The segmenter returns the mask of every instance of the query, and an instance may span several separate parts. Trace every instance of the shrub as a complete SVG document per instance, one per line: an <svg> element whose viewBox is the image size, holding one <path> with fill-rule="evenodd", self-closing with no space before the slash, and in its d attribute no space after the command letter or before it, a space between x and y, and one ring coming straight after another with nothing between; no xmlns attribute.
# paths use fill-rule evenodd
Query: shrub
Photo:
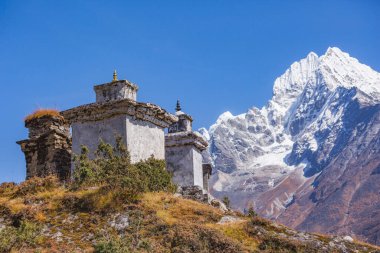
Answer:
<svg viewBox="0 0 380 253"><path fill-rule="evenodd" d="M0 230L0 252L10 252L17 240L17 229L14 227L7 227Z"/></svg>
<svg viewBox="0 0 380 253"><path fill-rule="evenodd" d="M9 252L15 248L20 248L24 246L35 246L37 242L41 230L39 226L31 222L23 221L18 228L11 226L5 228L0 231L0 252Z"/></svg>
<svg viewBox="0 0 380 253"><path fill-rule="evenodd" d="M257 216L257 214L254 209L252 202L250 205L249 203L247 214L248 217L252 218Z"/></svg>
<svg viewBox="0 0 380 253"><path fill-rule="evenodd" d="M11 216L12 213L10 208L7 206L5 205L7 204L0 204L0 217L7 217Z"/></svg>
<svg viewBox="0 0 380 253"><path fill-rule="evenodd" d="M175 192L175 185L172 183L171 176L165 169L165 162L162 160L158 160L152 157L144 161L139 162L131 165L130 156L122 142L120 136L116 140L116 145L115 147L102 141L101 140L95 153L95 158L91 160L88 156L89 151L87 147L83 146L80 155L74 158L75 163L74 180L71 187L75 190L88 187L97 186L101 189L91 197L98 198L102 198L102 195L106 195L116 203L122 203L134 201L139 197L141 193L147 192L158 191Z"/></svg>
<svg viewBox="0 0 380 253"><path fill-rule="evenodd" d="M60 203L60 209L63 210L68 210L74 212L90 212L94 210L95 208L93 198L92 200L91 195L79 196L75 194L67 193L62 199Z"/></svg>
<svg viewBox="0 0 380 253"><path fill-rule="evenodd" d="M16 186L16 184L12 182L5 182L0 184L0 194L2 195L6 194L11 193L15 190Z"/></svg>
<svg viewBox="0 0 380 253"><path fill-rule="evenodd" d="M179 224L171 227L168 235L164 239L170 249L170 252L178 252L217 253L226 253L243 252L242 248L240 243L235 241L221 233L212 229L206 228L199 225L193 224L190 226L187 224Z"/></svg>
<svg viewBox="0 0 380 253"><path fill-rule="evenodd" d="M85 146L81 146L81 154L78 156L74 156L75 168L73 175L74 180L71 186L73 188L78 188L82 186L90 185L94 185L97 181L97 177L96 175L97 171L96 164L88 158L89 149Z"/></svg>
<svg viewBox="0 0 380 253"><path fill-rule="evenodd" d="M259 245L259 249L262 250L270 250L278 252L299 252L298 249L298 244L292 241L289 241L285 239L281 238L277 238L274 236L268 236L264 238L264 239Z"/></svg>
<svg viewBox="0 0 380 253"><path fill-rule="evenodd" d="M230 198L229 200L228 196L224 196L222 200L222 202L227 206L225 207L230 208Z"/></svg>
<svg viewBox="0 0 380 253"><path fill-rule="evenodd" d="M109 238L104 238L97 242L94 246L94 253L129 253L130 251L128 246L126 242L126 240L123 240L117 236L113 236Z"/></svg>
<svg viewBox="0 0 380 253"><path fill-rule="evenodd" d="M250 226L259 226L267 228L271 226L271 222L270 221L266 219L261 217L255 216L256 217L252 217L252 218L248 224Z"/></svg>
<svg viewBox="0 0 380 253"><path fill-rule="evenodd" d="M20 226L17 230L18 240L20 243L30 245L34 245L36 241L36 239L40 233L40 228L37 224L25 221L23 221Z"/></svg>

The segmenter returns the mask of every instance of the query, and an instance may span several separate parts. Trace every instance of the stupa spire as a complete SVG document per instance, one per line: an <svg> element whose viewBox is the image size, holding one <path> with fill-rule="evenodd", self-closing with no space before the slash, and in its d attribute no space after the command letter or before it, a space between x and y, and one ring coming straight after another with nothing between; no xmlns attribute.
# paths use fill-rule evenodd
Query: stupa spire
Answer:
<svg viewBox="0 0 380 253"><path fill-rule="evenodd" d="M178 98L176 105L176 110L177 112L182 110L181 109L181 108L179 99Z"/></svg>
<svg viewBox="0 0 380 253"><path fill-rule="evenodd" d="M113 82L118 81L117 74L116 70L114 70L113 75L113 81L112 79Z"/></svg>

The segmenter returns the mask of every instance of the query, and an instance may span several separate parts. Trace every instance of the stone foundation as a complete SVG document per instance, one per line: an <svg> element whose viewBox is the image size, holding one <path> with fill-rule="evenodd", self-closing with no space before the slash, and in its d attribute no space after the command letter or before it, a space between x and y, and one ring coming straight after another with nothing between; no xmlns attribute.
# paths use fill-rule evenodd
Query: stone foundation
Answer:
<svg viewBox="0 0 380 253"><path fill-rule="evenodd" d="M190 199L204 203L209 203L209 194L203 192L203 191L202 187L198 186L179 186L177 190L177 193L181 194L184 198Z"/></svg>

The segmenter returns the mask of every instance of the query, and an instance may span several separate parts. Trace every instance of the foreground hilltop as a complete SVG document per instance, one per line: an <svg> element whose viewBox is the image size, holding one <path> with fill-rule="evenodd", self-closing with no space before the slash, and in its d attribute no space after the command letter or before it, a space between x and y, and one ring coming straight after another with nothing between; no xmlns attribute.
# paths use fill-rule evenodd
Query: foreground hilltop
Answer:
<svg viewBox="0 0 380 253"><path fill-rule="evenodd" d="M258 217L253 212L247 216L183 198L177 194L166 192L147 192L137 195L123 195L119 189L105 191L103 187L85 187L77 190L61 185L53 176L44 179L34 178L17 185L12 183L3 183L0 187L0 252L167 252L327 252L379 252L379 248L361 243L348 238L334 238L319 234L301 233L283 226Z"/></svg>

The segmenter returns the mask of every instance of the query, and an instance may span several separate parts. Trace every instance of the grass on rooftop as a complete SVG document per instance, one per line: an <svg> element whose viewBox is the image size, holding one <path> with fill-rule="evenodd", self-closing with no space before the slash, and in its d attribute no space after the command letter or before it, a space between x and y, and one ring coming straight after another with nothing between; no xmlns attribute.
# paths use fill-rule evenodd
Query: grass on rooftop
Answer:
<svg viewBox="0 0 380 253"><path fill-rule="evenodd" d="M42 109L38 109L32 113L26 116L24 120L25 122L32 121L30 120L41 118L45 116L60 117L62 117L59 112L58 110L54 109L46 109L40 108Z"/></svg>

